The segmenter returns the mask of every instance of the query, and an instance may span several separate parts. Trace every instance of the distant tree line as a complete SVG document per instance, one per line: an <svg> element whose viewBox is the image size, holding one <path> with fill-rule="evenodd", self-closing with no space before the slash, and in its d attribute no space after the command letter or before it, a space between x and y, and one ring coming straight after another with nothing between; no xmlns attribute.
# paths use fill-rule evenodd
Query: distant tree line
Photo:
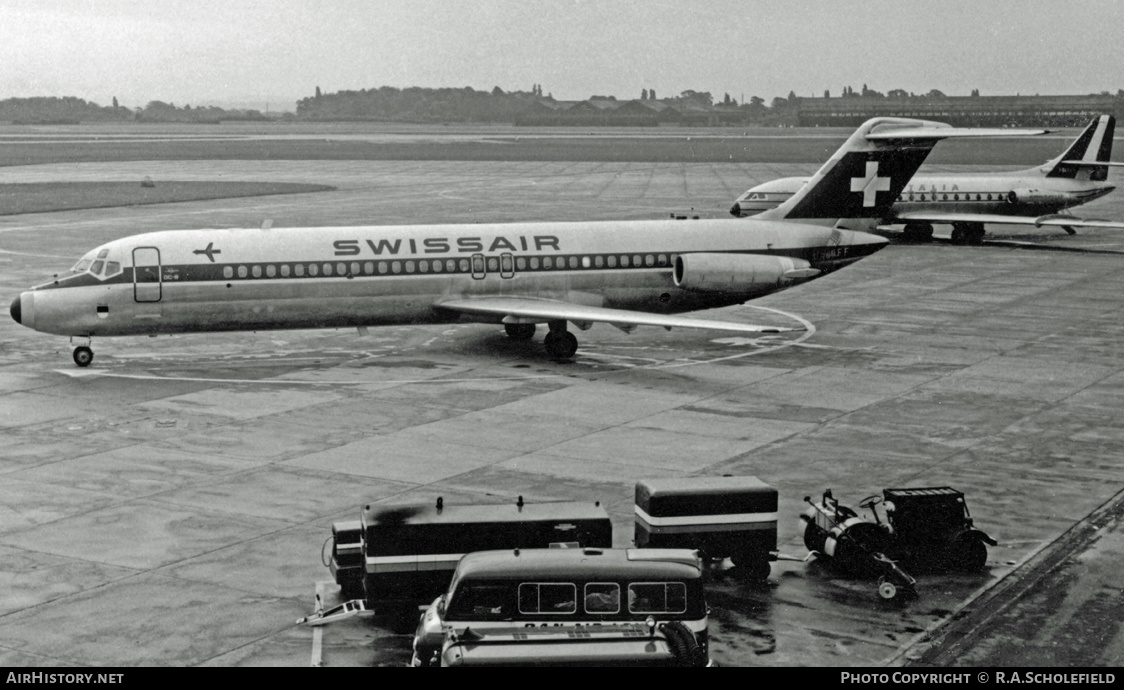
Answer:
<svg viewBox="0 0 1124 690"><path fill-rule="evenodd" d="M189 104L181 107L159 101L151 101L143 108L130 109L119 105L114 96L112 106L103 106L74 97L31 97L0 100L0 121L8 121L18 124L77 124L83 122L100 122L123 121L203 123L237 120L259 120L267 118L260 111L223 109L212 106L192 108Z"/></svg>

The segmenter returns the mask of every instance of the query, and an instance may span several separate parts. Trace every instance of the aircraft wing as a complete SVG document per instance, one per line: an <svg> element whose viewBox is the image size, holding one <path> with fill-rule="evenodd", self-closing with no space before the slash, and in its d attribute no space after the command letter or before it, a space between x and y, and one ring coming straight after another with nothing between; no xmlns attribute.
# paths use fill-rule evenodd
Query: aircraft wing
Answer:
<svg viewBox="0 0 1124 690"><path fill-rule="evenodd" d="M975 222L976 223L1032 225L1038 227L1048 226L1065 227L1094 227L1124 229L1124 222L1080 218L1063 214L1053 214L1036 217L995 214L985 214L912 211L895 215L895 221L923 221L942 224Z"/></svg>
<svg viewBox="0 0 1124 690"><path fill-rule="evenodd" d="M514 296L497 296L493 297L468 297L440 301L434 306L466 314L497 316L505 323L530 323L560 320L570 321L583 330L588 329L593 322L608 323L628 333L640 325L660 326L666 329L677 328L694 328L746 333L776 333L797 331L805 329L757 325L677 316L589 306L554 300Z"/></svg>

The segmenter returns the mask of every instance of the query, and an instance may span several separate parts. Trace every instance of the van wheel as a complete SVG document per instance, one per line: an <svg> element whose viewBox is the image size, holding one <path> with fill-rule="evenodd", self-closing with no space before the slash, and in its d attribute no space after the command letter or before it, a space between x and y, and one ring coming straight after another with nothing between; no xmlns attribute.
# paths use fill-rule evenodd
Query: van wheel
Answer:
<svg viewBox="0 0 1124 690"><path fill-rule="evenodd" d="M419 623L420 613L416 607L405 605L398 605L396 606L386 607L384 615L386 623L391 630L397 634L407 634L415 632Z"/></svg>
<svg viewBox="0 0 1124 690"><path fill-rule="evenodd" d="M702 667L707 665L707 653L699 647L693 633L680 621L672 621L660 627L667 637L670 646L679 666L688 667Z"/></svg>

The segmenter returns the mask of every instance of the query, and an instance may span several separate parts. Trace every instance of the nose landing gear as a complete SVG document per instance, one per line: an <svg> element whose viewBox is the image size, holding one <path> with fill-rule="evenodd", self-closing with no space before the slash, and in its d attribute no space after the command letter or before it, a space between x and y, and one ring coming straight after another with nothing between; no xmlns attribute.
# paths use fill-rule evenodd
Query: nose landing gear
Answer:
<svg viewBox="0 0 1124 690"><path fill-rule="evenodd" d="M87 367L92 362L93 356L92 349L86 346L81 346L74 349L73 354L73 359L77 366L82 367Z"/></svg>
<svg viewBox="0 0 1124 690"><path fill-rule="evenodd" d="M93 359L93 352L90 346L90 337L83 337L81 338L72 338L71 342L76 345L73 351L73 359L76 365L83 368L88 367Z"/></svg>

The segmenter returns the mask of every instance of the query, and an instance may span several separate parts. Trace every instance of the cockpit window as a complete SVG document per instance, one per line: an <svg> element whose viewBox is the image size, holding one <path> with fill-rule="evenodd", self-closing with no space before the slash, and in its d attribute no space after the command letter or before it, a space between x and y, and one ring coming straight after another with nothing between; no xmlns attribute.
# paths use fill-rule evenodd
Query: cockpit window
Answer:
<svg viewBox="0 0 1124 690"><path fill-rule="evenodd" d="M100 275L104 267L105 262L99 259L95 261L92 265L90 269L90 273L96 275Z"/></svg>
<svg viewBox="0 0 1124 690"><path fill-rule="evenodd" d="M84 272L88 269L92 262L92 260L87 258L82 258L72 269L73 272L78 273Z"/></svg>
<svg viewBox="0 0 1124 690"><path fill-rule="evenodd" d="M104 248L99 251L96 258L103 259L107 256L109 252L109 248Z"/></svg>
<svg viewBox="0 0 1124 690"><path fill-rule="evenodd" d="M106 261L105 276L107 277L111 277L121 272L121 266L119 262L113 261Z"/></svg>

